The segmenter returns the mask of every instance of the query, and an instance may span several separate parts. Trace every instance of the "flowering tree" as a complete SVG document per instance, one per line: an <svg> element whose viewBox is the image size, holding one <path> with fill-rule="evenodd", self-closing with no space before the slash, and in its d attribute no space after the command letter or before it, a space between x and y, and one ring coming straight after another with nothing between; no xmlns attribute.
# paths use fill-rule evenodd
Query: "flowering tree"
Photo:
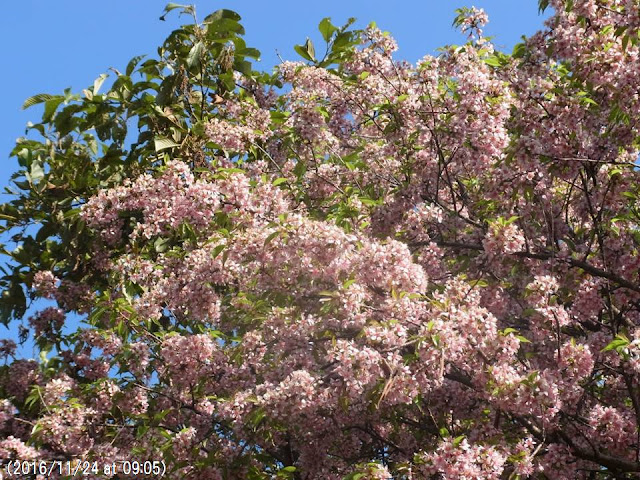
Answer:
<svg viewBox="0 0 640 480"><path fill-rule="evenodd" d="M36 95L24 104L45 103L42 122L31 126L42 139L20 139L13 153L20 163L14 200L1 206L2 218L18 247L9 252L0 311L4 323L23 319L29 301L39 297L53 301L21 326L43 352L39 362L15 358L15 343L2 341L0 458L51 461L77 458L103 463L133 460L164 460L168 478L419 479L525 479L636 478L640 471L640 183L635 164L640 144L640 6L637 0L540 1L554 10L545 28L505 55L481 34L487 16L480 9L460 9L454 23L469 36L466 45L445 47L439 57L425 56L416 66L394 60L395 41L372 25L361 32L323 20L319 26L328 53L318 58L311 40L295 48L305 61L281 63L272 74L254 72L248 60L260 54L243 42L239 15L224 9L171 33L155 59L134 58L105 94L99 92L104 76L80 95ZM73 312L83 318L79 328L64 328ZM168 5L194 15L193 8Z"/></svg>

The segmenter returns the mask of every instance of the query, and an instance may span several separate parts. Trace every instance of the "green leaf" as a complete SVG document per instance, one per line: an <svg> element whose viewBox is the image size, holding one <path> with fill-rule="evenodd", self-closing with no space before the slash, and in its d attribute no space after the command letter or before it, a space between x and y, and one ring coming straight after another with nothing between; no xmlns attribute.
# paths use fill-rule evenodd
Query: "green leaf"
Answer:
<svg viewBox="0 0 640 480"><path fill-rule="evenodd" d="M618 27L617 27L614 33L615 37L619 37L628 29L628 25L622 25Z"/></svg>
<svg viewBox="0 0 640 480"><path fill-rule="evenodd" d="M620 350L630 344L630 340L626 336L622 334L618 334L608 345L601 350L601 352L612 351L610 350L615 350L620 354Z"/></svg>
<svg viewBox="0 0 640 480"><path fill-rule="evenodd" d="M359 472L357 473L353 473L348 475L344 480L360 480L364 478L365 478L366 475L363 473Z"/></svg>
<svg viewBox="0 0 640 480"><path fill-rule="evenodd" d="M126 75L129 76L133 73L135 68L137 65L146 55L140 55L132 58L127 65L125 72ZM94 91L95 94L98 91Z"/></svg>
<svg viewBox="0 0 640 480"><path fill-rule="evenodd" d="M163 253L168 249L169 241L168 239L160 237L156 239L154 243L154 247L155 251L159 253Z"/></svg>
<svg viewBox="0 0 640 480"><path fill-rule="evenodd" d="M265 239L264 244L265 246L270 243L273 239L280 235L281 232L280 231L277 231L273 232Z"/></svg>
<svg viewBox="0 0 640 480"><path fill-rule="evenodd" d="M338 292L325 290L321 290L323 291L318 292L318 295L324 297L336 297L338 294Z"/></svg>
<svg viewBox="0 0 640 480"><path fill-rule="evenodd" d="M613 31L614 28L613 25L607 25L601 29L598 33L598 35L602 36L606 36L608 34Z"/></svg>
<svg viewBox="0 0 640 480"><path fill-rule="evenodd" d="M26 99L22 106L23 110L28 108L34 105L58 98L64 100L64 96L46 94L42 92L41 94L37 94Z"/></svg>
<svg viewBox="0 0 640 480"><path fill-rule="evenodd" d="M67 211L64 213L63 218L67 219L71 218L76 217L80 214L81 210L80 208L76 208Z"/></svg>
<svg viewBox="0 0 640 480"><path fill-rule="evenodd" d="M272 182L273 187L274 186L277 186L287 182L288 180L287 178L281 177L276 179Z"/></svg>
<svg viewBox="0 0 640 480"><path fill-rule="evenodd" d="M323 38L326 42L330 41L332 34L338 30L331 22L330 17L325 17L327 18L322 19L319 24L318 28Z"/></svg>
<svg viewBox="0 0 640 480"><path fill-rule="evenodd" d="M584 91L580 91L582 92L578 92L577 96L578 96L581 103L589 105L590 104L598 106L598 103L589 97L589 93Z"/></svg>
<svg viewBox="0 0 640 480"><path fill-rule="evenodd" d="M260 407L250 413L248 418L249 422L248 423L255 428L262 422L262 420L266 418L266 413L264 409L265 408Z"/></svg>
<svg viewBox="0 0 640 480"><path fill-rule="evenodd" d="M300 56L306 60L311 61L313 61L313 59L308 53L305 49L303 45L296 45L295 44L294 49Z"/></svg>
<svg viewBox="0 0 640 480"><path fill-rule="evenodd" d="M93 88L93 95L97 95L100 89L100 88L108 76L108 74L102 74L94 81ZM129 75L129 73L126 74Z"/></svg>
<svg viewBox="0 0 640 480"><path fill-rule="evenodd" d="M354 33L352 32L343 31L336 36L333 42L333 51L340 51L354 43Z"/></svg>
<svg viewBox="0 0 640 480"><path fill-rule="evenodd" d="M51 349L49 348L45 348L40 351L39 358L41 364L46 365L46 364L48 360L48 356Z"/></svg>
<svg viewBox="0 0 640 480"><path fill-rule="evenodd" d="M226 247L225 243L220 245L217 245L213 250L211 254L212 258L216 258Z"/></svg>
<svg viewBox="0 0 640 480"><path fill-rule="evenodd" d="M241 16L237 13L231 10L225 9L220 9L205 17L204 23L211 23L222 19L226 19L231 20L237 22L241 20Z"/></svg>
<svg viewBox="0 0 640 480"><path fill-rule="evenodd" d="M32 183L37 184L44 178L45 173L43 167L39 161L33 161L30 168L30 174L29 172L30 178Z"/></svg>
<svg viewBox="0 0 640 480"><path fill-rule="evenodd" d="M64 100L63 96L58 96L45 102L45 106L43 115L42 120L45 124L51 121L56 111L59 106Z"/></svg>
<svg viewBox="0 0 640 480"><path fill-rule="evenodd" d="M248 57L258 60L260 59L261 53L258 49L252 48L245 48L241 49L237 49L235 52L236 57L237 56L241 56Z"/></svg>
<svg viewBox="0 0 640 480"><path fill-rule="evenodd" d="M185 222L180 227L181 231L181 235L185 238L189 239L193 244L196 244L198 239L196 233L194 229L189 223Z"/></svg>
<svg viewBox="0 0 640 480"><path fill-rule="evenodd" d="M465 435L461 435L453 439L453 446L455 447L459 446L464 439L465 439Z"/></svg>
<svg viewBox="0 0 640 480"><path fill-rule="evenodd" d="M342 286L344 289L348 289L349 287L355 283L355 279L348 279L348 280L344 282Z"/></svg>
<svg viewBox="0 0 640 480"><path fill-rule="evenodd" d="M247 61L235 59L233 66L234 70L235 70L247 76L250 76L252 68L251 67L251 63Z"/></svg>
<svg viewBox="0 0 640 480"><path fill-rule="evenodd" d="M241 24L234 20L223 18L207 24L207 35L215 41L220 41L220 36L222 36L228 40L230 36L233 37L232 33L243 35L245 31Z"/></svg>
<svg viewBox="0 0 640 480"><path fill-rule="evenodd" d="M314 62L315 60L315 50L314 46L312 42L308 37L304 45L305 50L311 58Z"/></svg>
<svg viewBox="0 0 640 480"><path fill-rule="evenodd" d="M164 12L159 19L162 21L164 21L167 14L171 11L175 9L182 9L183 13L187 13L194 14L194 9L193 5L186 5L169 2L165 7L163 11Z"/></svg>
<svg viewBox="0 0 640 480"><path fill-rule="evenodd" d="M245 170L238 168L230 167L226 167L228 168L220 168L219 167L218 172L222 173L233 174L246 174Z"/></svg>
<svg viewBox="0 0 640 480"><path fill-rule="evenodd" d="M295 45L294 47L295 51L305 59L309 61L316 62L315 55L315 49L311 40L308 37L304 45Z"/></svg>
<svg viewBox="0 0 640 480"><path fill-rule="evenodd" d="M36 242L40 243L45 241L50 236L55 233L55 224L49 222L45 222L41 228L38 231L35 238Z"/></svg>
<svg viewBox="0 0 640 480"><path fill-rule="evenodd" d="M169 2L165 7L163 11L168 12L174 9L179 8L188 8L189 6L190 5L178 4L173 2Z"/></svg>
<svg viewBox="0 0 640 480"><path fill-rule="evenodd" d="M503 64L502 63L499 57L495 55L492 55L492 56L485 58L484 61L487 65L494 67L499 67Z"/></svg>
<svg viewBox="0 0 640 480"><path fill-rule="evenodd" d="M512 57L515 58L522 58L524 55L526 51L526 47L524 43L519 43L514 46L512 53Z"/></svg>
<svg viewBox="0 0 640 480"><path fill-rule="evenodd" d="M180 146L181 145L177 143L172 140L169 139L164 137L156 137L154 138L154 142L155 152L159 152L166 149Z"/></svg>
<svg viewBox="0 0 640 480"><path fill-rule="evenodd" d="M200 41L193 45L193 46L189 52L186 61L187 67L199 66L201 62L202 54L204 52L205 46L204 42Z"/></svg>
<svg viewBox="0 0 640 480"><path fill-rule="evenodd" d="M306 173L307 169L306 163L298 160L293 170L293 173L299 178L301 178Z"/></svg>

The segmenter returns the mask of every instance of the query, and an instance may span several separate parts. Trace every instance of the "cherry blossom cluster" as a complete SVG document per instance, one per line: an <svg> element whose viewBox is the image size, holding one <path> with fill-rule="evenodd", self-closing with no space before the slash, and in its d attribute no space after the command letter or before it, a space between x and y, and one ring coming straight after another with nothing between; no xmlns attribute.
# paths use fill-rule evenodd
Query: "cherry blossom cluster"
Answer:
<svg viewBox="0 0 640 480"><path fill-rule="evenodd" d="M88 455L114 462L139 455L164 456L174 478L341 478L550 479L630 478L640 472L640 274L639 197L640 81L637 3L619 0L555 1L547 25L508 55L499 52L480 31L488 16L480 9L462 9L456 23L469 34L468 42L412 64L395 60L396 41L370 25L332 68L313 62L283 62L272 75L283 89L242 79L240 91L222 100L204 126L204 140L217 153L193 169L189 158L168 159L160 168L99 191L82 206L80 217L91 228L94 270L81 281L61 277L56 267L29 276L35 294L58 303L29 319L37 337L56 343L57 355L49 364L13 358L15 344L0 344L8 375L1 379L0 458ZM70 335L61 333L66 311L87 313L86 326ZM332 42L347 41L339 29Z"/></svg>

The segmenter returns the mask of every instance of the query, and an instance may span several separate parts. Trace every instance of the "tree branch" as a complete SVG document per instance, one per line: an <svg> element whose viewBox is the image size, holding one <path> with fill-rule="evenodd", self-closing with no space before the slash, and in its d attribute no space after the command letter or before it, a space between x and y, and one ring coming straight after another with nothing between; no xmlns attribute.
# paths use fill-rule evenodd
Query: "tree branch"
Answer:
<svg viewBox="0 0 640 480"><path fill-rule="evenodd" d="M523 251L510 254L517 257L544 260L548 260L552 259L567 263L573 267L579 268L593 276L607 279L616 283L620 286L636 292L640 293L640 286L613 273L596 267L589 263L581 260L557 256L555 253L547 252L534 253L532 252ZM448 248L480 251L484 251L482 244L473 244L458 242L436 241L437 246ZM428 245L427 241L408 244L413 248Z"/></svg>

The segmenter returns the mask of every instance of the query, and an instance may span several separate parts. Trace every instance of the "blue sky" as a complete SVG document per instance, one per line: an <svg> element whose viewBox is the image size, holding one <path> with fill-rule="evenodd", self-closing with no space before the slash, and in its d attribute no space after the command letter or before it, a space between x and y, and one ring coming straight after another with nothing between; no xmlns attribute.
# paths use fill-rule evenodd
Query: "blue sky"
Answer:
<svg viewBox="0 0 640 480"><path fill-rule="evenodd" d="M102 73L109 73L109 67L123 69L131 57L142 54L154 54L158 46L173 29L190 20L171 13L164 22L158 20L167 2L163 0L112 0L101 2L82 0L23 0L5 4L0 20L0 41L3 47L4 70L0 78L2 97L0 101L0 189L4 190L10 176L16 170L16 163L8 157L16 138L24 135L26 123L30 120L37 122L42 114L36 107L22 112L21 106L25 98L38 93L60 93L69 86L76 93L90 85ZM331 17L335 25L342 25L350 16L358 19L356 26L364 26L374 20L381 29L390 31L399 43L397 58L414 62L426 54L435 54L437 48L446 44L462 43L465 39L451 27L455 8L474 5L485 9L491 20L485 31L492 36L499 49L510 51L523 35L531 35L542 26L543 19L538 13L536 0L415 1L331 0L320 2L292 0L240 0L230 1L196 0L188 3L195 4L199 19L220 8L234 9L242 16L248 45L260 49L263 59L253 68L270 70L278 61L277 51L285 60L299 60L292 45L303 42L307 36L318 41L317 23L324 17ZM8 200L7 195L2 193L0 201Z"/></svg>

